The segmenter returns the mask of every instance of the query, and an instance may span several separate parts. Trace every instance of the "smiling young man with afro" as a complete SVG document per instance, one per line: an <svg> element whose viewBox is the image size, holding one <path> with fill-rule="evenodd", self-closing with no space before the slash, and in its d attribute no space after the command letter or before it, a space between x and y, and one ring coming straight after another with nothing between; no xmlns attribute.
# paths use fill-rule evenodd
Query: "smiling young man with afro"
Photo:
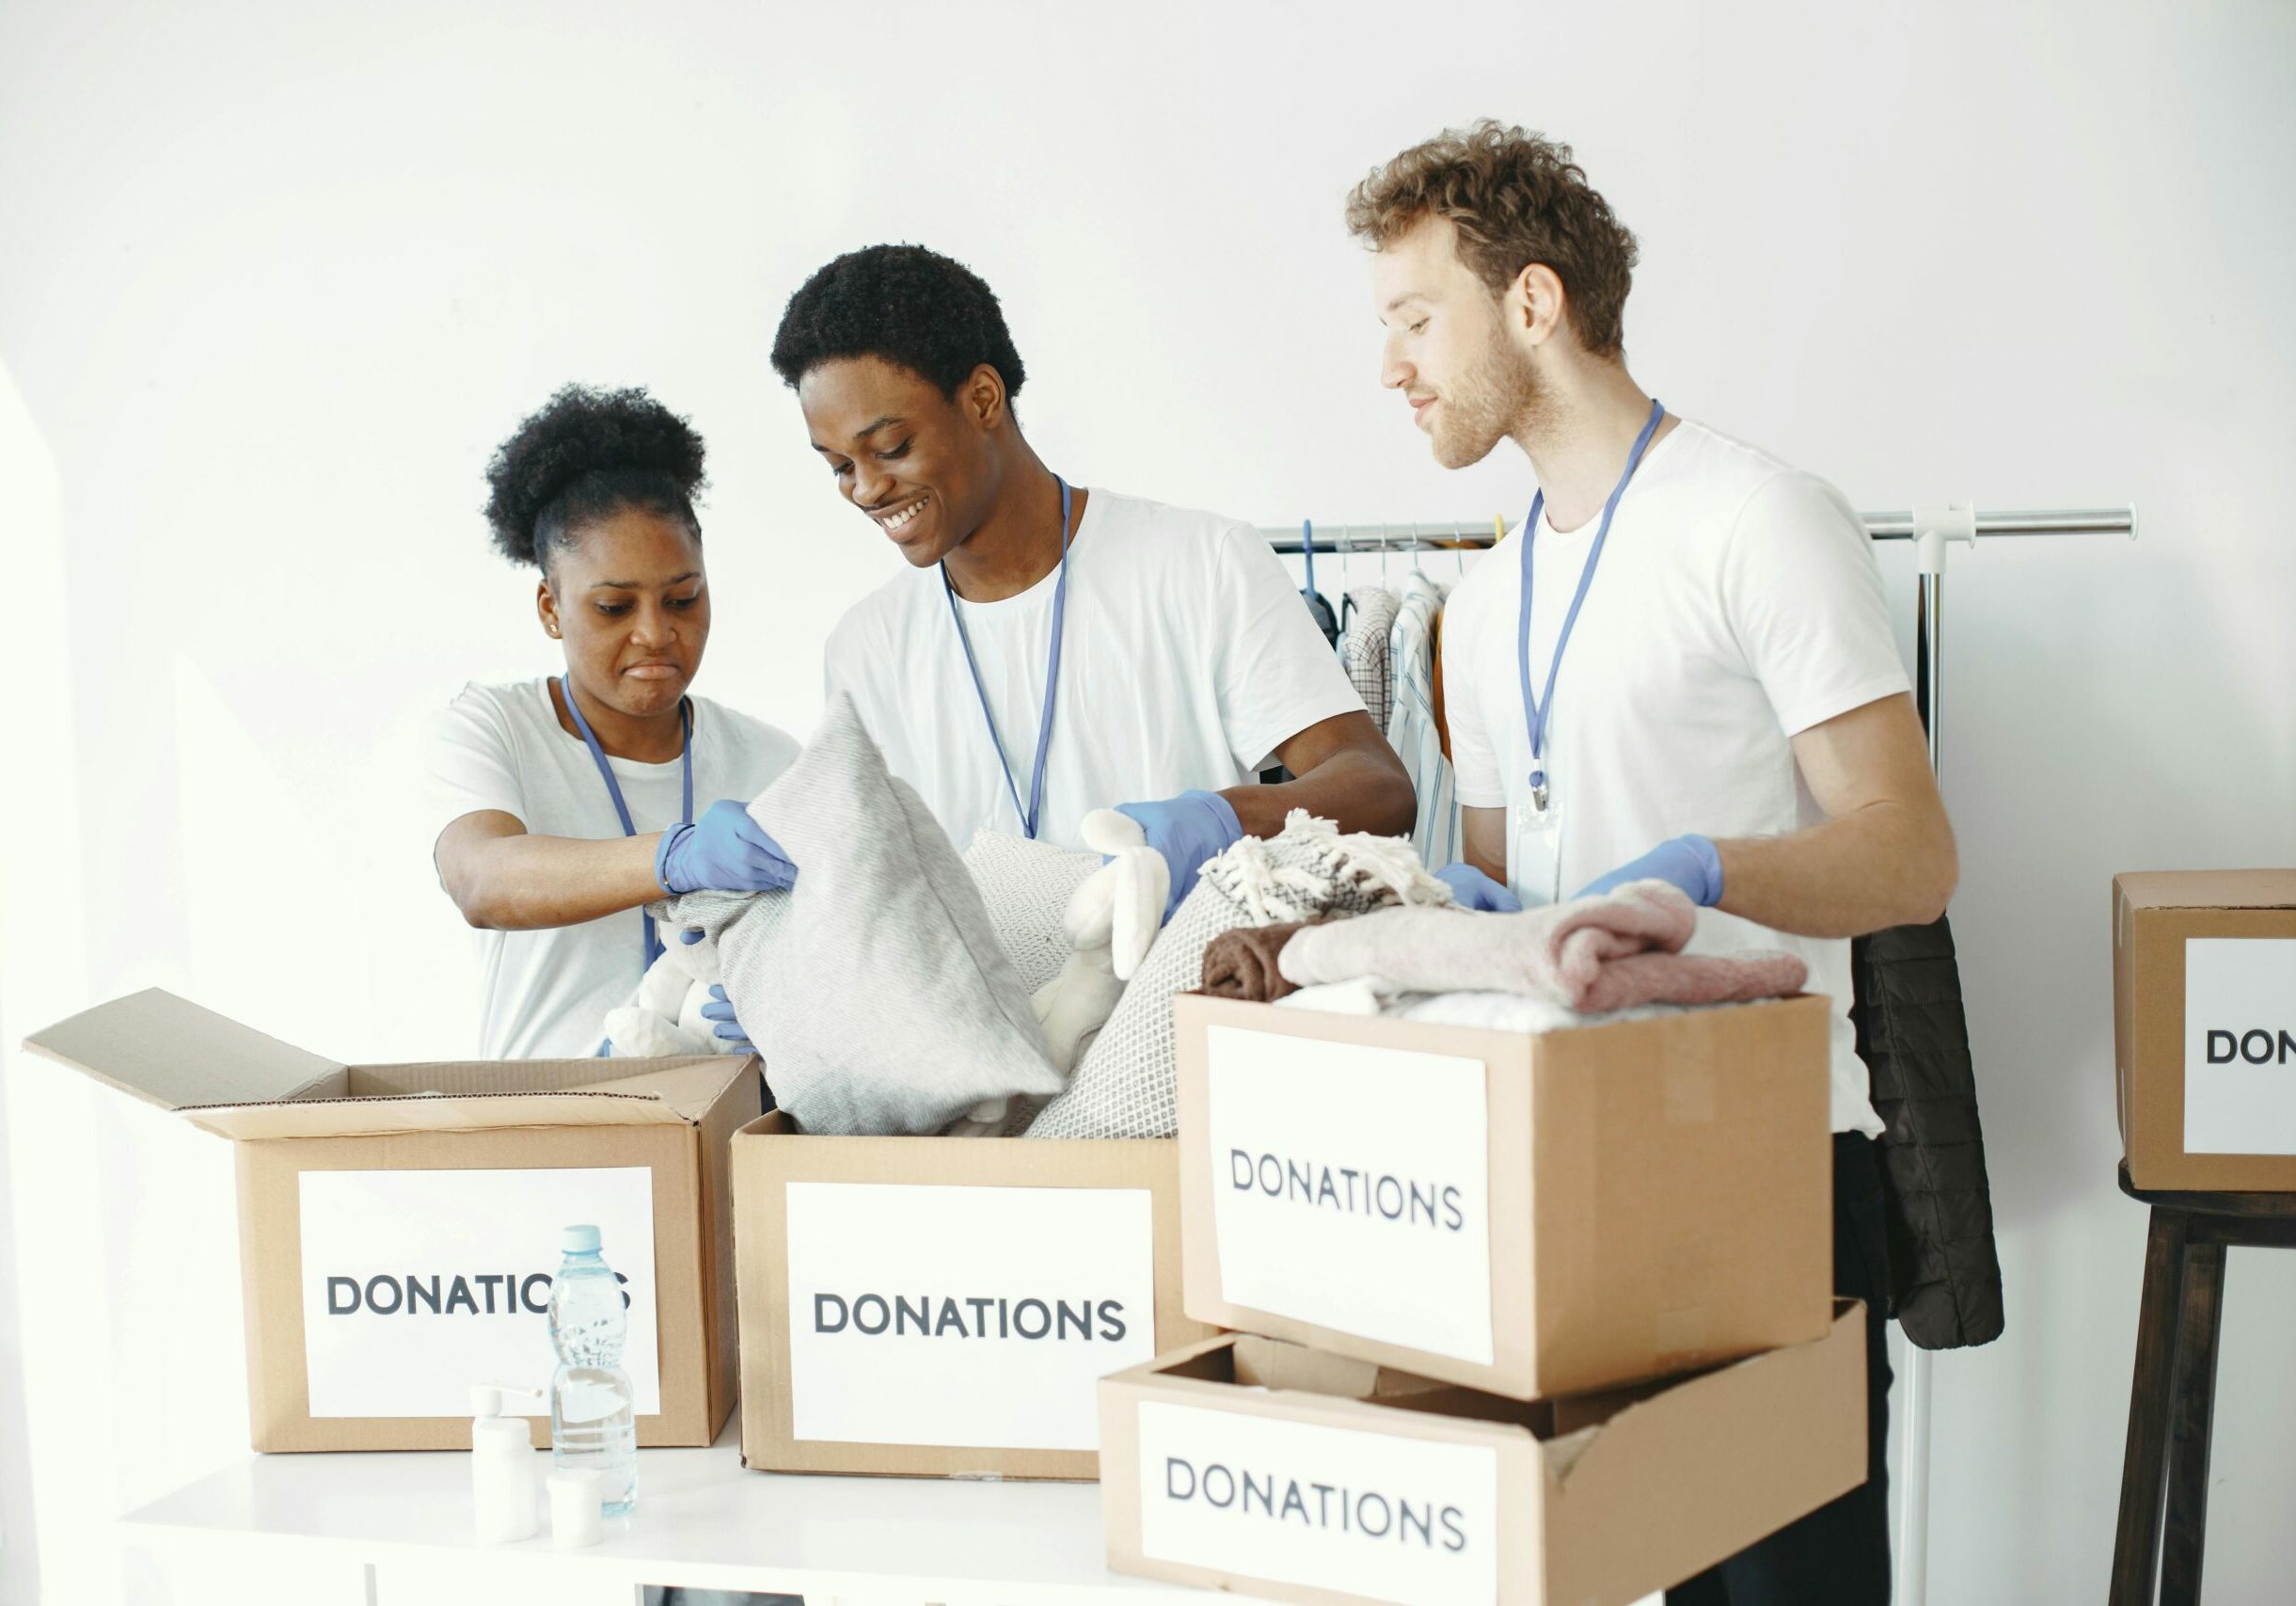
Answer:
<svg viewBox="0 0 2296 1606"><path fill-rule="evenodd" d="M1355 831L1407 832L1414 818L1413 787L1267 544L1244 523L1063 481L1037 456L1014 411L1027 374L995 294L965 265L918 246L880 245L841 256L820 269L790 298L771 353L775 371L795 390L810 438L844 498L893 542L909 566L848 612L831 638L826 667L831 692L849 694L894 771L915 786L960 849L983 827L1075 846L1086 813L1116 806L1138 821L1172 868L1172 906L1195 885L1196 867L1243 835L1273 835L1297 807ZM1257 771L1280 762L1294 779L1259 786Z"/></svg>

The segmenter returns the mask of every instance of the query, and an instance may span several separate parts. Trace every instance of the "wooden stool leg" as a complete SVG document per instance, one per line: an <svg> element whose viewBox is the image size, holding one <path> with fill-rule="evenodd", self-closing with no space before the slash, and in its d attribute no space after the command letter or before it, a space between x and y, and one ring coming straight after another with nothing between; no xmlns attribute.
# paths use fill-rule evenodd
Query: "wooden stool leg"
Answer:
<svg viewBox="0 0 2296 1606"><path fill-rule="evenodd" d="M2111 1606L2151 1606L2158 1565L2171 1380L2190 1216L2183 1212L2155 1205L2151 1213L2139 1319L2115 1547L2109 1598Z"/></svg>
<svg viewBox="0 0 2296 1606"><path fill-rule="evenodd" d="M2204 1242L2187 1245L2176 1361L2172 1375L2167 1507L2160 1592L2161 1606L2196 1606L2200 1599L2213 1407L2226 1250L2223 1244Z"/></svg>

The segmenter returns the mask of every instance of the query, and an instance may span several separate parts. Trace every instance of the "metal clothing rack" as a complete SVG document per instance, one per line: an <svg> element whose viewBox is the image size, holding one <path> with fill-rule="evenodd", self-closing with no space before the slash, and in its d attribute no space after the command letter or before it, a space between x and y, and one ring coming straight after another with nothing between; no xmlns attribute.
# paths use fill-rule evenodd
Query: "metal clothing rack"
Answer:
<svg viewBox="0 0 2296 1606"><path fill-rule="evenodd" d="M1494 521L1435 524L1413 522L1338 526L1335 534L1330 527L1297 526L1259 527L1259 533L1278 554L1300 554L1310 549L1304 540L1303 528L1313 528L1312 549L1314 553L1380 552L1387 553L1487 548L1496 543L1498 526L1511 534L1519 524Z"/></svg>
<svg viewBox="0 0 2296 1606"><path fill-rule="evenodd" d="M1933 771L1942 789L1941 668L1942 593L1948 546L2001 537L2114 535L2135 540L2138 521L2135 506L2062 510L1976 512L1970 504L1956 503L1860 515L1871 539L1913 541L1918 567L1915 692ZM1934 1352L1908 1344L1903 1400L1894 1598L1903 1606L1925 1606ZM1391 523L1338 526L1336 534L1310 525L1259 528L1277 553L1319 553L1460 551L1496 545L1500 529L1511 534L1516 527L1496 518L1492 523Z"/></svg>
<svg viewBox="0 0 2296 1606"><path fill-rule="evenodd" d="M1404 521L1316 526L1311 524L1258 527L1276 553L1297 555L1306 550L1302 531L1311 529L1314 553L1439 551L1490 547L1496 542L1498 527L1512 534L1521 522L1496 518L1490 521ZM1914 539L1917 534L1917 520L1926 517L1973 519L1967 535L1955 529L1944 538L1967 542L1977 537L2117 534L2133 540L2137 530L2134 506L2096 509L1972 513L1960 503L1939 509L1860 514L1870 536L1878 540Z"/></svg>

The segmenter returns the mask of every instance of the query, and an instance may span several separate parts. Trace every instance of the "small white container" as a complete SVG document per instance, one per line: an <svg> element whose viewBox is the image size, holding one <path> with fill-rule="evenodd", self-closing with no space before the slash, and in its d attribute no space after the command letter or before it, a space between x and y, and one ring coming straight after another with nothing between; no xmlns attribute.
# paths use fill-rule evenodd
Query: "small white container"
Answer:
<svg viewBox="0 0 2296 1606"><path fill-rule="evenodd" d="M538 1530L537 1479L540 1463L533 1448L530 1425L524 1418L500 1414L505 1395L543 1402L541 1391L478 1384L472 1388L472 1495L478 1539L486 1544L511 1543L532 1537Z"/></svg>
<svg viewBox="0 0 2296 1606"><path fill-rule="evenodd" d="M603 1536L604 1474L596 1469L577 1468L553 1471L547 1478L554 1546L560 1549L584 1548L599 1543Z"/></svg>

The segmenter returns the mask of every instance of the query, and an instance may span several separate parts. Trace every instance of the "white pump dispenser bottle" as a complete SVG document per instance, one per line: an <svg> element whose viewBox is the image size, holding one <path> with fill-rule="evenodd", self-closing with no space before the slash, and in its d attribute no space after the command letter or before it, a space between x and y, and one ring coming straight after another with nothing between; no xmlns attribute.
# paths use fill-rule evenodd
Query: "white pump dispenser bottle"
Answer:
<svg viewBox="0 0 2296 1606"><path fill-rule="evenodd" d="M530 1424L523 1417L502 1415L505 1400L530 1401L546 1409L546 1396L540 1391L481 1383L471 1388L473 1502L478 1537L483 1544L509 1543L531 1537L537 1532L540 1459L533 1448Z"/></svg>

